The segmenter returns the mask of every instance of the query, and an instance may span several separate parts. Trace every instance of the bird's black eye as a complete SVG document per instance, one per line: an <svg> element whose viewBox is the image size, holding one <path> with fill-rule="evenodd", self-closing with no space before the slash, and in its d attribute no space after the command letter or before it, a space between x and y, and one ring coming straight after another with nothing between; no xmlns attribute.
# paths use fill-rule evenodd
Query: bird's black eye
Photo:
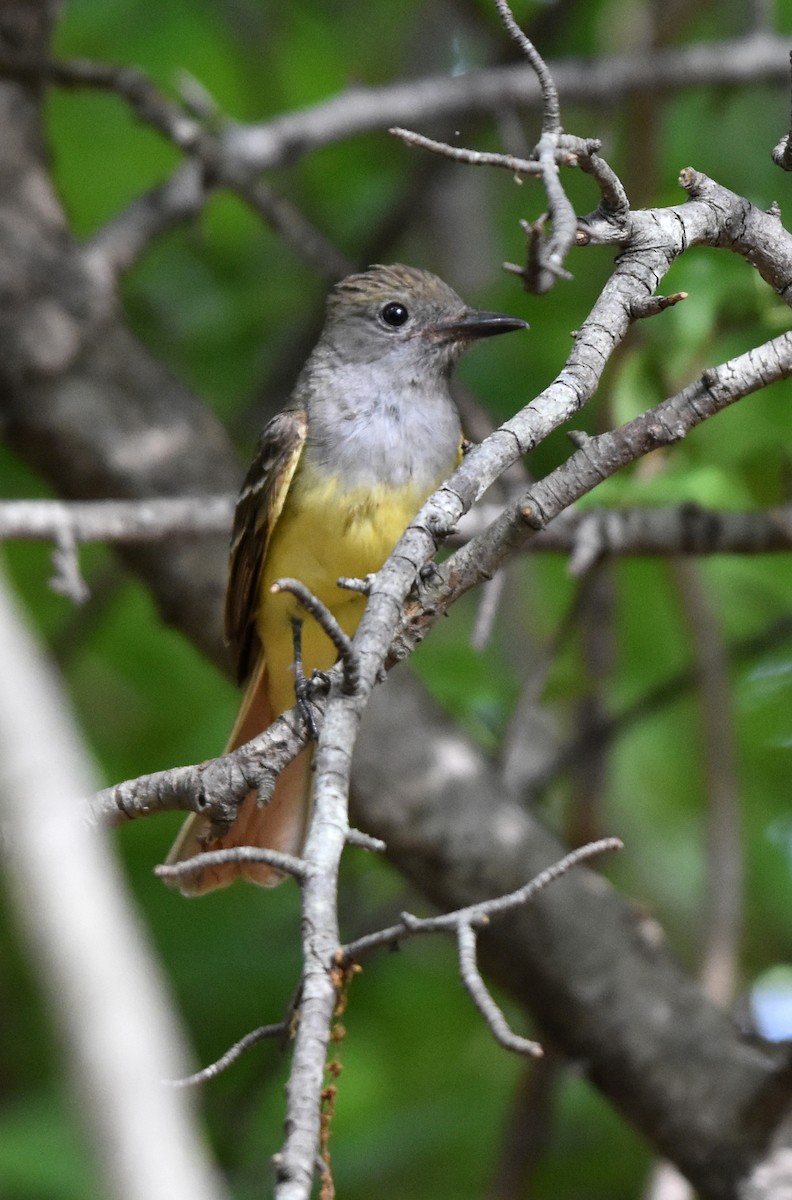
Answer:
<svg viewBox="0 0 792 1200"><path fill-rule="evenodd" d="M409 318L409 313L407 309L403 304L396 302L390 302L383 307L380 314L384 322L393 328L399 328L405 324Z"/></svg>

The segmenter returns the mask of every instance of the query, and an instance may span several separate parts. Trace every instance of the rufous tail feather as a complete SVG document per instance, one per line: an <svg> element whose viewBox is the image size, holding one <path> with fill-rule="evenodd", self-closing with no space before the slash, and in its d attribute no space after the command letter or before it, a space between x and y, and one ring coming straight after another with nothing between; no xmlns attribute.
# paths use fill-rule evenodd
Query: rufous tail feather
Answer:
<svg viewBox="0 0 792 1200"><path fill-rule="evenodd" d="M257 805L256 791L251 791L243 800L236 819L223 838L211 838L211 820L195 813L187 818L166 860L167 864L175 864L202 852L244 846L264 847L296 855L300 853L306 833L310 809L312 747L308 746L279 774L271 800L264 806ZM266 663L262 655L245 693L226 750L226 754L250 740L268 726L273 718L268 692ZM284 880L284 874L265 864L228 864L220 867L206 868L173 883L187 896L196 896L230 885L239 877L264 887L274 887Z"/></svg>

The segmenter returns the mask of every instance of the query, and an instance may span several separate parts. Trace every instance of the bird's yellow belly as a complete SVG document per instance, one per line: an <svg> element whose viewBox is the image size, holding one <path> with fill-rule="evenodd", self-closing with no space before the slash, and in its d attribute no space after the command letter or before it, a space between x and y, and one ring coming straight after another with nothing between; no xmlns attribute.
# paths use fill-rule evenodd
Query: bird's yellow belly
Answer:
<svg viewBox="0 0 792 1200"><path fill-rule="evenodd" d="M302 611L291 595L273 595L269 589L276 578L289 577L296 578L328 607L348 636L355 632L366 603L364 594L337 587L338 576L360 577L379 570L426 497L411 487L397 490L385 487L344 489L337 479L314 481L303 477L294 480L273 532L263 570L257 626L269 669L270 697L275 713L283 711L294 704L293 654L291 620L293 616L303 617L302 648L305 674L329 668L338 656L335 648L316 622Z"/></svg>

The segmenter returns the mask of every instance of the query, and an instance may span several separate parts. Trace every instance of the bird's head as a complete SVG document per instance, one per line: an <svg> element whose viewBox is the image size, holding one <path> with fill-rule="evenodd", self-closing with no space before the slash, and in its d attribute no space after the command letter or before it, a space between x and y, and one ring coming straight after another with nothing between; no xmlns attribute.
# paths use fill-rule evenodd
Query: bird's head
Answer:
<svg viewBox="0 0 792 1200"><path fill-rule="evenodd" d="M528 323L518 318L469 308L451 287L429 272L400 264L387 266L375 265L363 272L349 276L335 286L328 297L327 318L322 341L347 364L389 361L395 370L416 366L447 374L463 350L477 339L526 328Z"/></svg>

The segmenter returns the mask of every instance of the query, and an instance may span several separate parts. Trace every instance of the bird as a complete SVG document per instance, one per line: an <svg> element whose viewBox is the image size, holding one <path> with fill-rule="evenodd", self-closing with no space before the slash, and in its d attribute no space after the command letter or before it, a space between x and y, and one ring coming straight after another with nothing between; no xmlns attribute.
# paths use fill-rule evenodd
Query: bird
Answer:
<svg viewBox="0 0 792 1200"><path fill-rule="evenodd" d="M323 602L349 636L354 634L366 604L365 594L338 586L339 577L361 578L380 569L419 508L460 463L464 445L460 418L449 389L451 370L463 351L478 339L527 328L523 319L469 308L452 288L431 272L402 264L376 265L340 280L328 294L324 327L283 410L266 424L238 499L233 523L224 628L245 691L227 746L227 753L250 740L295 703L295 634L300 642L304 674L330 669L338 652L317 622L302 618L295 596L271 591L275 580L295 577ZM254 791L245 798L225 835L213 837L210 817L196 813L187 818L167 860L178 864L200 852L242 846L265 847L296 855L303 846L311 810L311 765L313 749L311 743L279 774L270 803L261 806ZM267 888L277 885L285 876L267 864L230 863L181 875L175 883L185 895L201 895L243 878Z"/></svg>

